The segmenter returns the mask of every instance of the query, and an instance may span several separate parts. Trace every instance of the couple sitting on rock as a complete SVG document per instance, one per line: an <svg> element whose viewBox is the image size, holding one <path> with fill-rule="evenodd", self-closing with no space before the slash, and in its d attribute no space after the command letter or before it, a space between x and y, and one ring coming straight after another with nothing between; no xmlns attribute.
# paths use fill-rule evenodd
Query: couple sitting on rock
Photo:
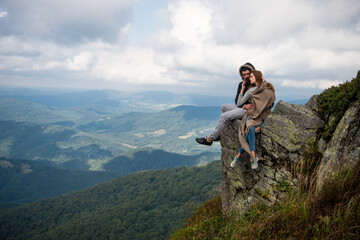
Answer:
<svg viewBox="0 0 360 240"><path fill-rule="evenodd" d="M230 166L234 168L239 160L241 155L245 151L249 153L251 157L251 168L255 170L258 166L258 158L255 154L255 133L259 132L262 125L267 116L271 113L271 109L275 100L275 91L273 85L265 81L261 72L256 70L254 66L250 63L246 63L239 68L240 75L243 81L239 83L237 94L235 100L235 104L223 104L221 108L221 113L220 118L216 126L210 135L203 138L195 138L198 143L210 146L212 142L220 140L221 133L225 126L226 122L236 119L242 119L239 131L239 139L241 147Z"/></svg>

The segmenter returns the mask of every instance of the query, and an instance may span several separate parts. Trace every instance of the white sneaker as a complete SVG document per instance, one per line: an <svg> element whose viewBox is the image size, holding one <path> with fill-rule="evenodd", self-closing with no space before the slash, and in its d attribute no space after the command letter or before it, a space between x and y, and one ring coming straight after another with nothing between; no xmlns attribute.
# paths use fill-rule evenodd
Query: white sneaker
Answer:
<svg viewBox="0 0 360 240"><path fill-rule="evenodd" d="M234 168L236 167L237 163L239 160L237 157L237 154L234 158L234 159L231 163L231 167Z"/></svg>
<svg viewBox="0 0 360 240"><path fill-rule="evenodd" d="M257 169L258 167L258 157L256 156L254 161L252 162L251 163L251 168L253 169Z"/></svg>

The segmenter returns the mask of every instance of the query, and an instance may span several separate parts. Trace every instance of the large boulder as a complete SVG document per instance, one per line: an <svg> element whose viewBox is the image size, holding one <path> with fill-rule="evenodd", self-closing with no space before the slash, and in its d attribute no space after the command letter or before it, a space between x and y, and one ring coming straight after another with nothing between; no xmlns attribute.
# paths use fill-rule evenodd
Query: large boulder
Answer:
<svg viewBox="0 0 360 240"><path fill-rule="evenodd" d="M360 101L357 101L348 109L337 126L335 131L331 139L327 145L322 157L318 173L317 182L318 190L321 190L323 184L329 176L345 167L352 167L356 165L360 159Z"/></svg>
<svg viewBox="0 0 360 240"><path fill-rule="evenodd" d="M261 142L261 147L270 155L271 159L281 160L289 160L293 162L297 162L304 151L305 145L307 142L316 140L318 129L324 126L324 122L310 104L305 105L291 104L283 101L279 101L271 115L267 118L262 130Z"/></svg>
<svg viewBox="0 0 360 240"><path fill-rule="evenodd" d="M324 123L317 114L311 102L307 105L290 104L283 101L279 101L274 110L268 117L263 126L261 132L256 135L256 153L265 159L265 161L260 162L258 170L252 170L250 166L250 156L246 153L241 156L240 163L234 168L229 167L240 147L238 136L238 129L241 121L237 120L228 123L221 136L222 154L222 170L223 178L221 186L221 194L224 213L228 213L234 211L240 212L248 210L253 203L260 201L270 205L278 201L285 195L284 190L293 184L290 168L291 163L298 161L304 149L305 144L309 141L316 139L316 133L319 128L323 127Z"/></svg>

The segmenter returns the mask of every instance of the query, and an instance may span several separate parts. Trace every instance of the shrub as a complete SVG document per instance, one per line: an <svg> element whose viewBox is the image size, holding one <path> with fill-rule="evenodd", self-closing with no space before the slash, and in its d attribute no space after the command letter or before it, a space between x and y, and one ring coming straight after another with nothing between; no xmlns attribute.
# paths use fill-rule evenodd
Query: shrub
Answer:
<svg viewBox="0 0 360 240"><path fill-rule="evenodd" d="M323 138L327 141L330 139L342 117L353 102L360 99L360 70L357 74L356 78L352 79L352 81L348 81L338 86L334 86L329 88L325 90L319 95L318 102L319 113L324 119L328 123L320 134L322 138Z"/></svg>

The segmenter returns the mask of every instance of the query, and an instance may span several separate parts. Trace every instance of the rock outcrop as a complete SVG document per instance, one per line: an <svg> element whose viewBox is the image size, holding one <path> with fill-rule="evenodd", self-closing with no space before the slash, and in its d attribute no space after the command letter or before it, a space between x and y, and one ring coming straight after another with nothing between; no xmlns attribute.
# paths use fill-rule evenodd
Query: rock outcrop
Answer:
<svg viewBox="0 0 360 240"><path fill-rule="evenodd" d="M327 145L320 150L323 154L323 158L322 158L317 179L318 190L321 190L322 185L325 180L334 173L342 168L347 167L353 167L359 162L360 158L360 101L357 101L348 109L337 126L332 138Z"/></svg>
<svg viewBox="0 0 360 240"><path fill-rule="evenodd" d="M285 193L283 190L296 182L291 173L291 166L298 162L306 149L305 145L311 141L318 141L317 131L326 125L317 112L316 96L313 96L306 105L290 104L280 100L265 122L260 133L256 137L256 153L266 160L261 161L257 170L252 170L250 166L250 156L246 153L242 155L240 162L235 168L231 168L230 164L240 148L238 137L239 120L229 122L221 136L222 154L222 170L223 178L221 186L221 194L224 213L234 211L241 212L249 209L253 203L260 201L270 205L281 200ZM328 144L323 143L321 151L324 155L319 168L320 172L317 184L319 188L332 171L340 168L346 160L346 165L353 165L359 160L360 146L359 122L360 116L359 101L349 109L339 124L333 137Z"/></svg>

